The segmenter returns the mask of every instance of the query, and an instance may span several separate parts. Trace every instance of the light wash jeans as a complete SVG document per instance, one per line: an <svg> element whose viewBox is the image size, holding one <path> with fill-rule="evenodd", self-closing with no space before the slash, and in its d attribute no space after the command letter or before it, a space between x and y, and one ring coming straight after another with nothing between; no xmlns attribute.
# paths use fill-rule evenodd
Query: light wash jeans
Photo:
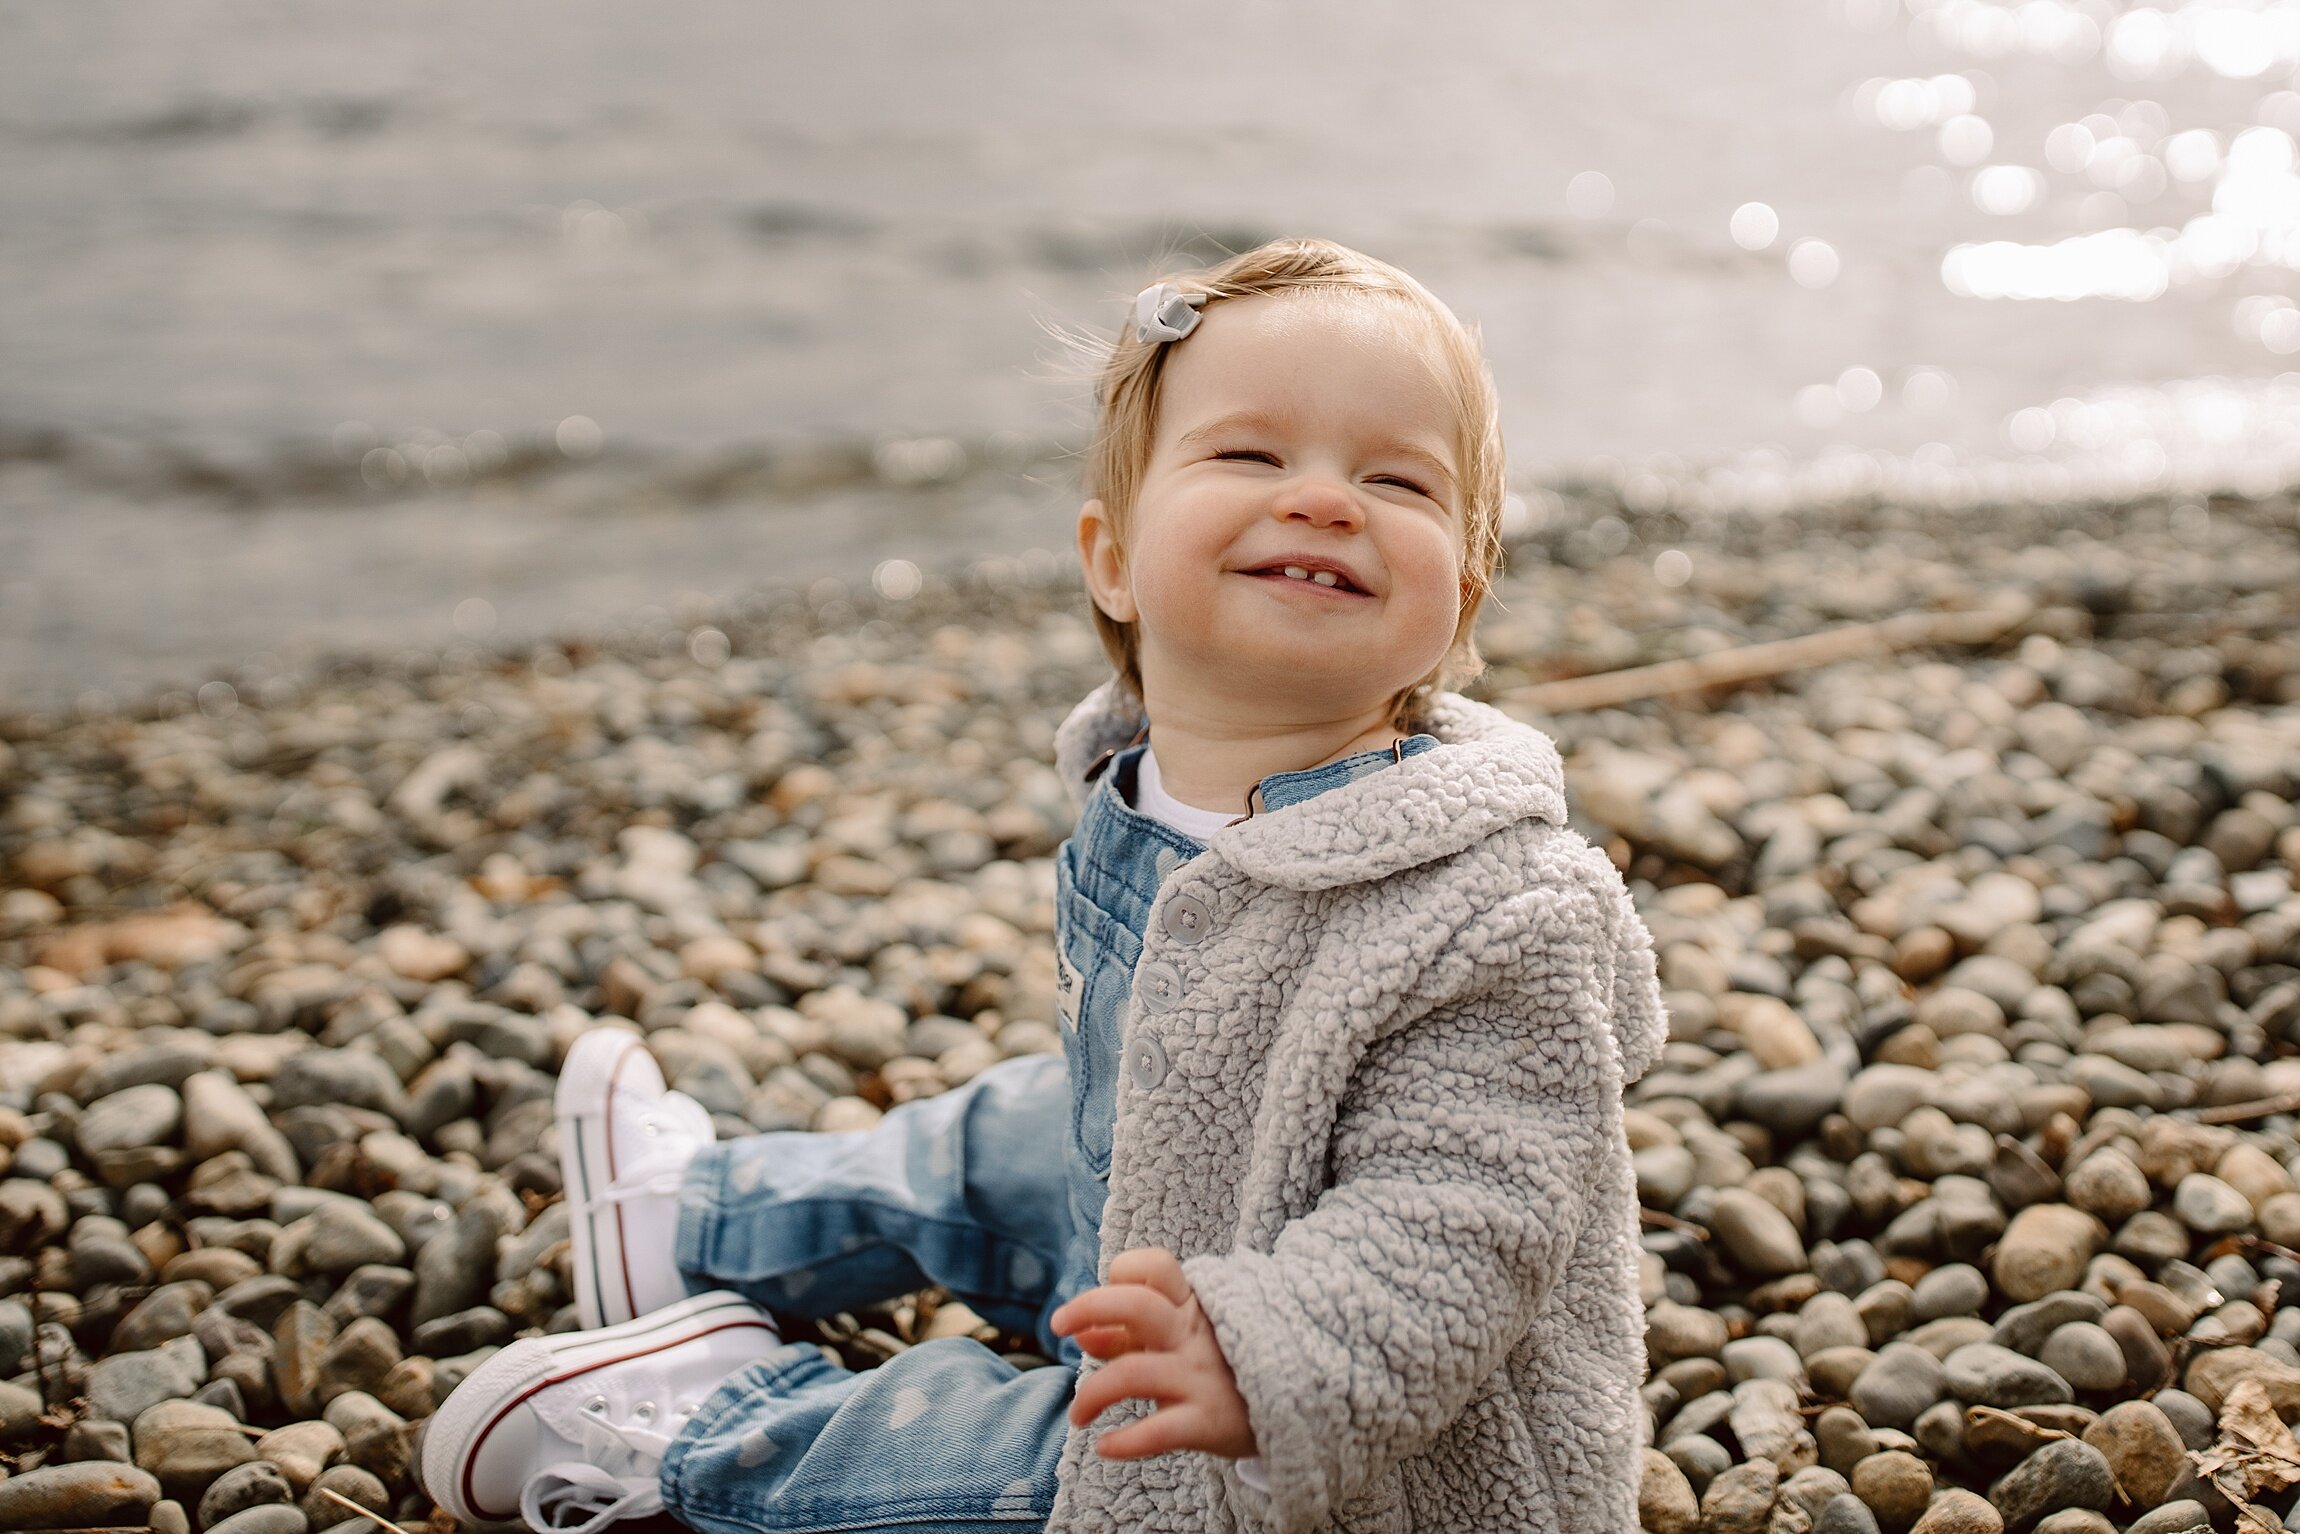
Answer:
<svg viewBox="0 0 2300 1534"><path fill-rule="evenodd" d="M860 1375L829 1362L814 1345L789 1345L728 1379L703 1405L667 1453L660 1480L667 1511L705 1534L900 1529L920 1534L1046 1523L1081 1351L1045 1327L1053 1309L1098 1281L1100 1220L1107 1192L1124 1017L1149 911L1164 878L1204 845L1130 806L1135 747L1100 777L1057 861L1057 934L1064 1055L1006 1060L950 1093L898 1107L867 1132L766 1134L717 1144L698 1155L682 1186L676 1261L692 1290L729 1289L782 1313L818 1318L939 1284L1003 1329L1034 1332L1053 1365L1021 1372L982 1344L962 1337L923 1343ZM1438 744L1419 734L1398 747L1262 780L1263 810L1283 808Z"/></svg>
<svg viewBox="0 0 2300 1534"><path fill-rule="evenodd" d="M899 1107L872 1130L848 1134L774 1134L721 1143L699 1155L682 1192L678 1261L692 1288L729 1288L788 1315L821 1316L939 1284L1002 1328L1036 1333L1054 1364L1021 1372L972 1338L928 1341L860 1375L828 1361L813 1344L791 1344L730 1378L710 1397L668 1453L660 1476L667 1510L700 1531L961 1530L1045 1524L1076 1374L1077 1348L1044 1328L1052 1309L1094 1280L1094 1240L1074 1244L1062 1151L1072 1110L1068 1074L1060 1056L1004 1061L953 1092Z"/></svg>

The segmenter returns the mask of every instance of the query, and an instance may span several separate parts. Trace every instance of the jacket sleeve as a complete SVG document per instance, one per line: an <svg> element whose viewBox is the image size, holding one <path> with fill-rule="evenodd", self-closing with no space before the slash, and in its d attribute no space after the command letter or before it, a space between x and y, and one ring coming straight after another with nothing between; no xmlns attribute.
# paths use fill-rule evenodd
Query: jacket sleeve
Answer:
<svg viewBox="0 0 2300 1534"><path fill-rule="evenodd" d="M1310 1213L1287 1224L1267 1253L1242 1250L1190 1259L1184 1268L1230 1362L1257 1436L1268 1492L1225 1472L1232 1506L1274 1532L1313 1529L1400 1460L1427 1449L1500 1365L1544 1303L1583 1222L1592 1170L1619 1128L1605 1101L1618 1098L1620 1053L1607 1036L1616 999L1610 890L1584 888L1565 900L1555 888L1518 895L1480 924L1461 991L1374 1045L1360 1063L1332 1134L1328 1188Z"/></svg>

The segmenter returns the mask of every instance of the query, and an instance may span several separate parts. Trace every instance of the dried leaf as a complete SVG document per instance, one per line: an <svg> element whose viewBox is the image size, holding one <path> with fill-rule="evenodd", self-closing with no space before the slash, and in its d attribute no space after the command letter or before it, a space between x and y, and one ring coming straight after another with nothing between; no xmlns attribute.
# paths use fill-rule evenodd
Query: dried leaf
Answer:
<svg viewBox="0 0 2300 1534"><path fill-rule="evenodd" d="M2188 1456L2201 1475L2211 1479L2237 1510L2241 1528L2265 1534L2280 1534L2283 1520L2255 1506L2252 1499L2264 1492L2280 1492L2300 1481L2300 1442L2277 1413L2267 1389L2256 1379L2244 1378L2228 1391L2219 1418L2219 1440L2204 1451L2190 1451Z"/></svg>

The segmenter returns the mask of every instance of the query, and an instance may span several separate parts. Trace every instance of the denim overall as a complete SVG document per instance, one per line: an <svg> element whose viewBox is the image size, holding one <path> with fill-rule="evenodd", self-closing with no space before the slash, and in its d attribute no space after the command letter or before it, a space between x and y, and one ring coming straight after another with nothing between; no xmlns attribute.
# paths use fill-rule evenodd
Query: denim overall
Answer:
<svg viewBox="0 0 2300 1534"><path fill-rule="evenodd" d="M1081 1350L1046 1327L1053 1310L1098 1281L1100 1219L1107 1196L1118 1071L1158 1066L1124 1058L1122 1030L1149 909L1166 874L1205 850L1203 844L1131 807L1139 744L1119 753L1095 785L1057 860L1057 940L1064 1053L1005 1060L952 1092L897 1107L871 1130L834 1134L776 1133L717 1143L695 1157L681 1191L676 1260L691 1290L728 1289L785 1314L817 1318L939 1284L1002 1329L1035 1334L1051 1365L1021 1371L972 1338L929 1340L859 1375L827 1360L813 1344L791 1344L731 1377L704 1403L667 1453L660 1478L666 1510L703 1533L893 1529L924 1531L1043 1526L1051 1506ZM1439 744L1418 734L1396 747L1261 780L1261 812L1277 811Z"/></svg>

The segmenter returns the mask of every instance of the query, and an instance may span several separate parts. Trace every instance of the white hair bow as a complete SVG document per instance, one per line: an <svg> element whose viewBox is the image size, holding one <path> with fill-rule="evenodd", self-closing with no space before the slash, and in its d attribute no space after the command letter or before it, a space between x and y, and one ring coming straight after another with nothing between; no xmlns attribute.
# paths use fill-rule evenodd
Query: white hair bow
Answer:
<svg viewBox="0 0 2300 1534"><path fill-rule="evenodd" d="M1178 341L1189 335L1203 317L1198 311L1208 298L1204 293L1188 294L1171 283L1158 283L1144 289L1137 295L1134 308L1135 332L1139 340L1151 343Z"/></svg>

